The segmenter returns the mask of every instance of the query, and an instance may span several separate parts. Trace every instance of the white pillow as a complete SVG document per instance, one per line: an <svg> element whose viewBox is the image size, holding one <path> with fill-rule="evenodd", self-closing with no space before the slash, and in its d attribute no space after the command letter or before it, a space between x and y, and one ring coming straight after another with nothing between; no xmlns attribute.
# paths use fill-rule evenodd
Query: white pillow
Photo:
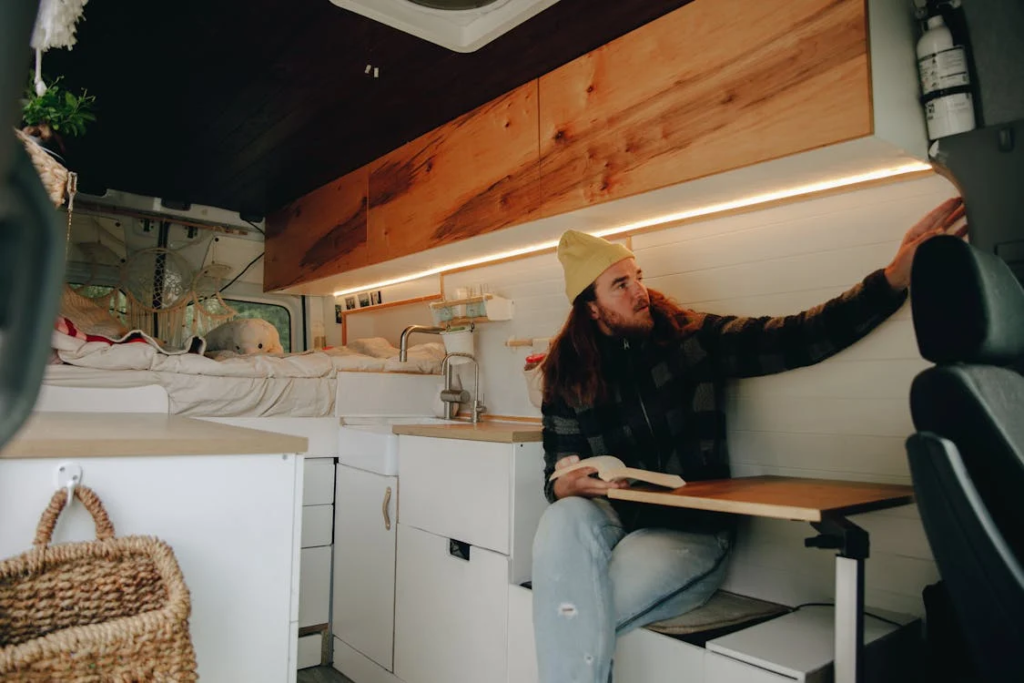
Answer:
<svg viewBox="0 0 1024 683"><path fill-rule="evenodd" d="M379 337L374 337L370 338L358 339L348 343L347 346L358 353L377 358L388 358L398 355L399 349L393 346L385 338Z"/></svg>

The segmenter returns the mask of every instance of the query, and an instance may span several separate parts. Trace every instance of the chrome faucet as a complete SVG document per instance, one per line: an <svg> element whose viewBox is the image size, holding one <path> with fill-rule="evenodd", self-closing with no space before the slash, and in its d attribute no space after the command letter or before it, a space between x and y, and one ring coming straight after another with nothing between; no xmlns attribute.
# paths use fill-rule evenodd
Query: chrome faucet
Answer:
<svg viewBox="0 0 1024 683"><path fill-rule="evenodd" d="M444 327L439 327L419 325L414 324L407 327L403 330L400 337L399 358L400 362L407 362L407 354L408 338L412 333L433 334L440 334L446 331Z"/></svg>
<svg viewBox="0 0 1024 683"><path fill-rule="evenodd" d="M469 396L468 391L453 389L451 385L452 381L452 364L450 359L454 357L468 358L474 363L474 381L473 400L471 414L471 422L477 425L481 413L486 412L486 407L479 401L479 363L472 354L454 352L445 355L441 365L441 372L445 377L444 388L441 393L441 399L445 405L445 419L453 419L457 416L458 404L468 402Z"/></svg>

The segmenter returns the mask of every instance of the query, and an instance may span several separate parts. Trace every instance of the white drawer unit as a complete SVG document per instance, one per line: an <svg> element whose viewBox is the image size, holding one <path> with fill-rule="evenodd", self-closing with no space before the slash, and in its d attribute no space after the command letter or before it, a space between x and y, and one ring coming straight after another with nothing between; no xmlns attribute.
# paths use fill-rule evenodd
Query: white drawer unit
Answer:
<svg viewBox="0 0 1024 683"><path fill-rule="evenodd" d="M299 621L298 626L302 628L327 624L329 620L331 568L331 546L307 548L300 550L300 582Z"/></svg>
<svg viewBox="0 0 1024 683"><path fill-rule="evenodd" d="M399 523L505 554L510 552L513 445L447 439L401 436L399 440L399 476L402 488Z"/></svg>
<svg viewBox="0 0 1024 683"><path fill-rule="evenodd" d="M334 506L328 505L318 505L304 506L302 510L302 521L301 548L307 548L332 545L332 530L334 519Z"/></svg>
<svg viewBox="0 0 1024 683"><path fill-rule="evenodd" d="M450 540L400 523L398 530L398 552L396 578L395 645L395 675L406 683L475 683L505 680L506 675L507 617L509 561L507 557L481 547L469 547L467 560L454 556L450 550Z"/></svg>
<svg viewBox="0 0 1024 683"><path fill-rule="evenodd" d="M333 457L329 458L320 458L306 457L304 464L303 497L303 506L320 505L329 505L333 503L334 495L334 470L335 466Z"/></svg>

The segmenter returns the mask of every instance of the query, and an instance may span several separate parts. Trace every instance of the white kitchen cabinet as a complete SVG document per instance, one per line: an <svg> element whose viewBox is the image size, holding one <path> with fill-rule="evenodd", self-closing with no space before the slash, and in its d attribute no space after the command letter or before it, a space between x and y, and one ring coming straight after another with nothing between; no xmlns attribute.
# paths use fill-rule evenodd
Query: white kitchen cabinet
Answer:
<svg viewBox="0 0 1024 683"><path fill-rule="evenodd" d="M449 438L404 434L399 437L399 476L401 484L395 601L395 676L406 683L502 682L509 678L510 585L529 579L532 539L540 516L547 504L543 497L543 453L538 439L523 443L509 440ZM514 637L525 639L521 628Z"/></svg>
<svg viewBox="0 0 1024 683"><path fill-rule="evenodd" d="M407 436L401 436L400 441L399 473L403 484L400 523L506 554L510 554L512 451L512 445Z"/></svg>
<svg viewBox="0 0 1024 683"><path fill-rule="evenodd" d="M506 665L508 590L508 557L480 547L469 547L469 560L452 555L449 539L401 524L398 531L399 550L396 581L395 647L395 675L406 683L478 683L484 681L500 681L506 679Z"/></svg>
<svg viewBox="0 0 1024 683"><path fill-rule="evenodd" d="M297 640L297 584L291 580L298 573L300 493L302 489L301 458L295 454L306 447L303 440L172 416L51 413L37 416L0 454L0 557L6 558L30 549L37 522L53 491L55 470L67 461L82 467L83 481L100 497L118 536L153 535L171 545L191 597L190 635L195 650L200 680L275 683L295 680ZM77 500L61 514L52 542L93 540L96 533L93 519ZM207 454L194 454L198 442L208 448Z"/></svg>
<svg viewBox="0 0 1024 683"><path fill-rule="evenodd" d="M530 579L533 536L547 503L543 495L543 452L537 429L538 440L524 443L496 442L403 435L399 437L399 476L402 488L399 522L431 533L489 549L511 558L508 583L518 584Z"/></svg>
<svg viewBox="0 0 1024 683"><path fill-rule="evenodd" d="M337 468L335 504L335 540L333 617L332 626L335 637L388 671L392 670L393 658L396 540L397 477L380 475L339 464Z"/></svg>

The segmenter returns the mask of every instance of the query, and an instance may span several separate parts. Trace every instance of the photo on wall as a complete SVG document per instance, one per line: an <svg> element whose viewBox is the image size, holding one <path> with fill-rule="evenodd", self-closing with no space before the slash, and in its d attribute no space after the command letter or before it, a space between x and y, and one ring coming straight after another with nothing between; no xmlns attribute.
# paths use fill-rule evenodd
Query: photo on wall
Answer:
<svg viewBox="0 0 1024 683"><path fill-rule="evenodd" d="M370 305L378 305L382 303L381 298L381 291L376 291L370 292Z"/></svg>
<svg viewBox="0 0 1024 683"><path fill-rule="evenodd" d="M353 295L345 297L345 310L349 311L353 310L357 308L357 298Z"/></svg>
<svg viewBox="0 0 1024 683"><path fill-rule="evenodd" d="M335 304L336 323L341 324L343 321L343 307L339 304Z"/></svg>
<svg viewBox="0 0 1024 683"><path fill-rule="evenodd" d="M370 300L369 293L363 292L358 295L358 300L360 308L370 306Z"/></svg>

